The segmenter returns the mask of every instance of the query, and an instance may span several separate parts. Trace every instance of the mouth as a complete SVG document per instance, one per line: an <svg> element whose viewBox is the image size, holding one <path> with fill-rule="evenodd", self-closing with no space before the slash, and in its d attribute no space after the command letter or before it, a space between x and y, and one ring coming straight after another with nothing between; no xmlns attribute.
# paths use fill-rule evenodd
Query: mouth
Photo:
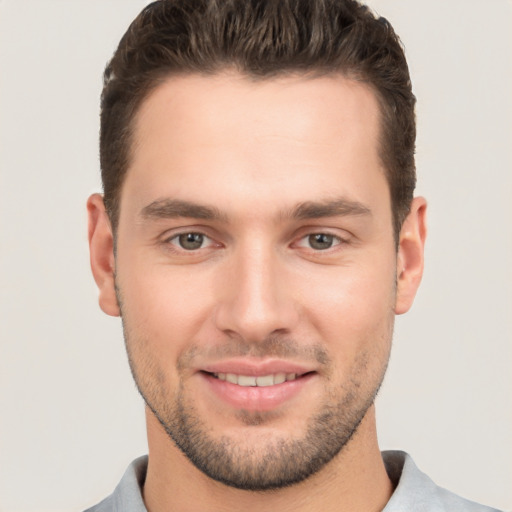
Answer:
<svg viewBox="0 0 512 512"><path fill-rule="evenodd" d="M235 372L207 371L200 372L207 387L221 402L237 410L262 411L274 410L288 403L297 403L290 401L297 400L299 395L306 397L302 393L309 389L312 382L316 381L317 371L295 371L271 373L267 371L258 373L258 375L248 375L249 372L233 373Z"/></svg>
<svg viewBox="0 0 512 512"><path fill-rule="evenodd" d="M226 373L216 372L211 374L214 378L244 387L266 387L281 384L287 382L294 381L310 372L302 374L294 373L284 373L280 372L278 373L258 376L237 374L233 373Z"/></svg>

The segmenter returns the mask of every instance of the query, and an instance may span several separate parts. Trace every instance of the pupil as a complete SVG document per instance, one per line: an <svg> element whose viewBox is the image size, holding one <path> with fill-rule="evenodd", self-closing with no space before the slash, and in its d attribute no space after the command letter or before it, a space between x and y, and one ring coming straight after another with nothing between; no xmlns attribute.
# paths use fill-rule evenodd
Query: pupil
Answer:
<svg viewBox="0 0 512 512"><path fill-rule="evenodd" d="M333 235L324 234L320 233L321 234L310 235L309 240L310 246L315 249L322 250L328 249L332 246L333 242Z"/></svg>
<svg viewBox="0 0 512 512"><path fill-rule="evenodd" d="M179 242L182 248L188 250L192 250L197 249L201 247L203 243L203 235L196 233L188 233L179 236Z"/></svg>

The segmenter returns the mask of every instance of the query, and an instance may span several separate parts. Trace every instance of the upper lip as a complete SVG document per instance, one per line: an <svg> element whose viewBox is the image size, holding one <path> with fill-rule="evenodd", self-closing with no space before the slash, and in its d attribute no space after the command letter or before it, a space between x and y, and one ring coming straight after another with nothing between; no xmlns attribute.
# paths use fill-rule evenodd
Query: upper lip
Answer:
<svg viewBox="0 0 512 512"><path fill-rule="evenodd" d="M289 374L293 373L300 375L314 371L316 369L292 361L280 360L259 360L253 359L241 358L239 359L231 359L214 363L208 364L199 368L199 371L210 373L226 373L249 376L263 376L272 374L283 373Z"/></svg>

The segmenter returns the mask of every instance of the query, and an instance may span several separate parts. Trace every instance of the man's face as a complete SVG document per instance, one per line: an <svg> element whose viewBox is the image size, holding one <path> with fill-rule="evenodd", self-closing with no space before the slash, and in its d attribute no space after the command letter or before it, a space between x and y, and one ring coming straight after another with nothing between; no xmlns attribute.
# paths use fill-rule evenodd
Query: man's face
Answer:
<svg viewBox="0 0 512 512"><path fill-rule="evenodd" d="M131 367L139 388L153 414L191 461L208 475L235 487L263 489L288 485L309 476L330 461L348 441L371 406L384 374L390 350L396 299L397 264L389 190L378 154L379 113L376 98L369 88L338 76L310 79L294 77L255 82L234 74L210 77L190 76L172 78L156 89L143 104L136 119L133 157L122 189L115 269L117 291Z"/></svg>

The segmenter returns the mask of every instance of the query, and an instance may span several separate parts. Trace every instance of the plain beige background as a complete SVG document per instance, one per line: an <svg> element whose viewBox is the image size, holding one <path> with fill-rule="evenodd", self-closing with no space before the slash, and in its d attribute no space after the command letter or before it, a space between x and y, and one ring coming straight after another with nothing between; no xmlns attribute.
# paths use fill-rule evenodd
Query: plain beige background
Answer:
<svg viewBox="0 0 512 512"><path fill-rule="evenodd" d="M102 69L128 24L146 2L139 0L0 0L0 512L80 511L111 492L130 461L146 451L143 406L128 371L119 321L101 314L88 264L85 206L86 197L100 188L97 140ZM427 196L430 206L427 265L423 284L412 312L398 320L390 369L377 405L381 447L409 450L419 466L440 484L470 498L504 509L512 510L512 134L512 3L508 0L373 0L368 3L391 21L404 41L418 101L419 132L417 158L419 192Z"/></svg>

